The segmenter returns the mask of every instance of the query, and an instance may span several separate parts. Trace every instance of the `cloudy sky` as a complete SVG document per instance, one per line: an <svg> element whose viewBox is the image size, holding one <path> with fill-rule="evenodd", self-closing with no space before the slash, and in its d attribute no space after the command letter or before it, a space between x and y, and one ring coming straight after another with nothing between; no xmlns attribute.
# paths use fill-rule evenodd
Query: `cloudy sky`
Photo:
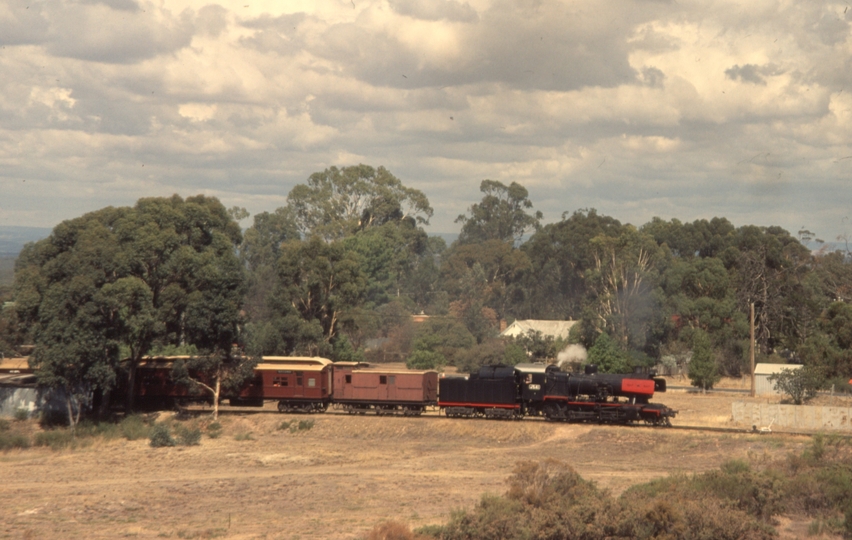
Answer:
<svg viewBox="0 0 852 540"><path fill-rule="evenodd" d="M0 13L0 224L46 227L108 205L132 205L139 197L207 194L255 213L283 206L290 188L331 165L384 165L404 182L425 192L435 209L430 232L457 232L454 218L480 199L479 182L485 178L524 184L547 222L558 221L563 213L587 207L640 226L654 216L685 221L724 215L736 224L780 225L794 233L804 225L826 241L852 231L852 31L852 1L541 0L282 0L209 3L205 0L3 0Z"/></svg>

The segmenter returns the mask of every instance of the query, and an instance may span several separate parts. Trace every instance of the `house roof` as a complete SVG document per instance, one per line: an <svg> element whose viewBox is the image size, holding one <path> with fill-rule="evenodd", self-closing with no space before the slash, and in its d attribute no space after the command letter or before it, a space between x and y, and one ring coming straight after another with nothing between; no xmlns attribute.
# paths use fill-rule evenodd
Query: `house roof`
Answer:
<svg viewBox="0 0 852 540"><path fill-rule="evenodd" d="M802 368L802 365L794 364L781 364L759 363L755 365L754 375L768 375L778 373L786 369L794 370Z"/></svg>
<svg viewBox="0 0 852 540"><path fill-rule="evenodd" d="M513 337L525 335L530 331L539 332L545 336L552 336L555 338L567 338L571 327L578 322L576 321L546 320L516 320L501 333L502 336L509 336Z"/></svg>

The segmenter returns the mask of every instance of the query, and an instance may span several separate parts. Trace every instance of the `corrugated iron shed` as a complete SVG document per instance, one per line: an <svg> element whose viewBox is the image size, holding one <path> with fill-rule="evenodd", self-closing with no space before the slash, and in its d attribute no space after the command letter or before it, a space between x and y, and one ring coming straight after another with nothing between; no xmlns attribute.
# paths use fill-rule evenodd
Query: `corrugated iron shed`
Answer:
<svg viewBox="0 0 852 540"><path fill-rule="evenodd" d="M755 391L756 395L762 395L773 394L778 395L782 393L774 389L774 385L767 379L770 375L778 373L786 369L793 370L800 369L803 365L793 364L780 364L758 363L755 367Z"/></svg>

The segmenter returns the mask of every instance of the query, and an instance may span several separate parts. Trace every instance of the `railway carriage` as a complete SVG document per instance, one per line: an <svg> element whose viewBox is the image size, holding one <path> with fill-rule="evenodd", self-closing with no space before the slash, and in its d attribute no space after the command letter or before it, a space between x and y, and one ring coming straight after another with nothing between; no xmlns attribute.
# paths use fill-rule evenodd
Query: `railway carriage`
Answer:
<svg viewBox="0 0 852 540"><path fill-rule="evenodd" d="M332 401L332 383L333 364L330 360L316 357L263 357L260 363L255 367L254 376L236 397L229 399L232 405L262 406L265 400L277 400L279 412L324 412Z"/></svg>
<svg viewBox="0 0 852 540"><path fill-rule="evenodd" d="M135 403L142 408L154 408L173 405L181 401L194 400L206 400L206 396L202 396L196 393L187 385L174 382L172 378L172 370L176 361L181 359L186 360L189 356L172 356L168 357L147 357L138 363L135 380ZM126 378L118 379L123 386L119 389L120 394L126 392Z"/></svg>
<svg viewBox="0 0 852 540"><path fill-rule="evenodd" d="M398 414L409 416L419 416L428 407L437 404L438 376L437 371L383 370L366 369L370 366L364 363L348 362L339 362L334 365L334 406L353 414L364 414L370 410L379 415Z"/></svg>

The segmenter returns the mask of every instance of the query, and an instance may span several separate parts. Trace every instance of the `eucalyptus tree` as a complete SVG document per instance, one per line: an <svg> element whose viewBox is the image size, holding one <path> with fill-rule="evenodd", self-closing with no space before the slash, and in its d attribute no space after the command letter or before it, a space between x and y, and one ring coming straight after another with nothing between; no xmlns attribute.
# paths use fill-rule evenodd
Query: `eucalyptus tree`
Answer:
<svg viewBox="0 0 852 540"><path fill-rule="evenodd" d="M587 305L590 292L586 274L595 264L594 254L591 248L591 240L601 234L617 236L624 226L614 218L598 214L595 209L585 209L563 214L559 222L545 225L520 247L530 260L533 271L528 275L527 317L545 319L581 319Z"/></svg>
<svg viewBox="0 0 852 540"><path fill-rule="evenodd" d="M309 354L330 354L338 337L342 316L346 310L358 305L364 293L365 283L357 254L347 250L341 242L327 243L315 236L304 242L294 241L286 243L281 247L282 253L277 265L278 281L270 299L277 315L277 326L283 330L285 352L301 352Z"/></svg>
<svg viewBox="0 0 852 540"><path fill-rule="evenodd" d="M244 288L244 273L235 250L241 239L240 228L217 199L203 196L184 198L141 198L134 207L108 208L59 224L48 238L25 248L16 271L16 307L20 319L31 326L36 347L32 360L41 381L50 387L83 388L88 386L105 392L114 385L119 356L127 356L128 388L134 388L136 368L140 359L154 348L169 345L192 344L205 353L230 350L237 337L237 327ZM128 408L132 408L132 392L128 392Z"/></svg>
<svg viewBox="0 0 852 540"><path fill-rule="evenodd" d="M433 212L426 196L419 190L407 187L384 167L375 168L364 164L340 168L334 167L310 175L306 183L295 186L288 195L288 207L292 213L300 233L304 236L318 236L327 241L340 240L358 231L393 221L412 220L417 224L427 224Z"/></svg>
<svg viewBox="0 0 852 540"><path fill-rule="evenodd" d="M259 357L244 356L234 351L218 349L206 354L194 355L185 360L181 358L176 361L171 372L172 379L178 384L185 384L192 390L208 394L212 403L213 411L212 415L214 420L218 419L220 397L223 390L235 392L242 388L245 381L254 376L254 369L259 361Z"/></svg>
<svg viewBox="0 0 852 540"><path fill-rule="evenodd" d="M624 349L645 347L645 339L654 310L658 308L653 293L658 283L660 266L665 253L650 236L628 225L622 228L618 235L601 234L591 239L590 244L594 265L586 271L585 277L589 293L589 305L599 327L609 333Z"/></svg>
<svg viewBox="0 0 852 540"><path fill-rule="evenodd" d="M359 165L348 167L334 167L312 174L305 183L296 186L289 192L287 206L272 213L255 216L255 224L246 231L242 254L249 271L250 288L246 304L247 334L253 350L268 354L298 351L351 357L349 338L357 347L377 328L375 310L392 301L402 303L412 310L430 297L435 279L428 274L436 272L435 247L422 227L434 213L427 198L421 191L406 186L385 168Z"/></svg>
<svg viewBox="0 0 852 540"><path fill-rule="evenodd" d="M818 288L804 281L812 266L812 258L808 249L781 227L744 226L737 229L733 245L722 256L733 276L737 292L739 309L746 314L749 310L749 303L755 303L756 342L761 351L770 352L777 347L787 347L793 349L806 339L808 327L814 323L819 312L820 305L811 301Z"/></svg>
<svg viewBox="0 0 852 540"><path fill-rule="evenodd" d="M29 360L40 385L60 393L66 404L69 424L74 428L91 391L105 393L114 388L122 341L121 330L110 323L112 298L102 288L114 282L114 276L127 274L126 262L119 255L120 251L112 228L127 210L108 208L58 225L47 239L26 246L19 256L16 272L16 309L22 324L29 327L36 347Z"/></svg>
<svg viewBox="0 0 852 540"><path fill-rule="evenodd" d="M458 243L452 246L444 256L441 268L441 276L444 288L452 298L471 298L475 296L482 307L487 307L494 310L498 319L527 315L519 311L526 306L527 284L527 277L534 269L527 253L514 247L509 243L496 239L467 244ZM472 290L470 280L475 268L481 271L481 279L475 295L470 294Z"/></svg>
<svg viewBox="0 0 852 540"><path fill-rule="evenodd" d="M496 240L512 243L519 243L525 234L539 229L543 214L539 211L532 211L533 204L529 199L528 189L513 181L508 187L499 181L487 180L481 181L480 190L484 195L481 202L472 205L468 211L468 215L459 215L455 222L463 224L459 237L459 243L469 243Z"/></svg>

